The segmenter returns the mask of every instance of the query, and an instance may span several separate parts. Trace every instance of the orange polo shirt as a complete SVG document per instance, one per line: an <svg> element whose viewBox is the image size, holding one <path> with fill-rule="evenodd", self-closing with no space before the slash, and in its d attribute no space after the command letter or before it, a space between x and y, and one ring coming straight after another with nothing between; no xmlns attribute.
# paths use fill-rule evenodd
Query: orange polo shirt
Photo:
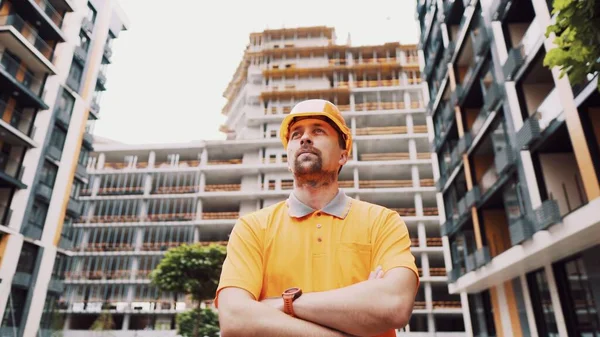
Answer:
<svg viewBox="0 0 600 337"><path fill-rule="evenodd" d="M215 303L218 308L218 295L221 289L228 287L237 287L247 290L259 301L265 298L280 296L285 289L298 286L305 292L320 292L348 286L368 279L370 272L381 265L384 272L394 267L405 267L411 269L419 279L414 257L410 251L410 240L407 228L398 213L384 207L347 197L341 189L337 196L321 210L315 210L299 201L292 193L288 199L242 217L237 221L230 236ZM396 336L394 329L379 336Z"/></svg>

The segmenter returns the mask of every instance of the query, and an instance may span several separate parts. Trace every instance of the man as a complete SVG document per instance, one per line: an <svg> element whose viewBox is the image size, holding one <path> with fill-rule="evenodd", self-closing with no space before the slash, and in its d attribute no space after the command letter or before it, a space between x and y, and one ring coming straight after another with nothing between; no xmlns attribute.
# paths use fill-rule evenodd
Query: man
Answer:
<svg viewBox="0 0 600 337"><path fill-rule="evenodd" d="M231 233L215 303L218 309L222 336L395 336L395 329L405 326L410 318L419 280L413 256L410 251L410 240L406 226L397 213L383 207L348 197L338 187L338 173L347 161L352 149L351 133L337 107L326 100L307 100L297 104L281 123L280 136L287 153L288 165L294 176L294 189L287 200L240 217Z"/></svg>

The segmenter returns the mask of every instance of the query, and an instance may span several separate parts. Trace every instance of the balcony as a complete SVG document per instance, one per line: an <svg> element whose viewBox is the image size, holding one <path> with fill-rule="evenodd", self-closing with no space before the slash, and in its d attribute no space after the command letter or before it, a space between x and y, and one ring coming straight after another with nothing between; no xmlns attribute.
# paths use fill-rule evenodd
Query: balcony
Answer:
<svg viewBox="0 0 600 337"><path fill-rule="evenodd" d="M14 108L14 104L8 104L0 99L0 132L3 132L2 141L13 145L31 148L36 146L32 139L35 131L32 120L34 116L34 112L30 109L25 112Z"/></svg>
<svg viewBox="0 0 600 337"><path fill-rule="evenodd" d="M16 146L5 143L5 147L10 153L8 154L4 153L0 153L0 187L22 189L28 187L21 182L21 178L23 170L22 166L24 153L26 148L20 146Z"/></svg>
<svg viewBox="0 0 600 337"><path fill-rule="evenodd" d="M50 187L44 184L40 183L37 184L36 192L36 196L47 202L51 200L53 190L52 187Z"/></svg>
<svg viewBox="0 0 600 337"><path fill-rule="evenodd" d="M15 14L5 16L0 16L0 43L5 46L9 51L22 60L29 70L35 73L48 73L52 75L56 74L57 70L52 63L53 48L51 47L40 37L35 29L27 23L19 16Z"/></svg>
<svg viewBox="0 0 600 337"><path fill-rule="evenodd" d="M92 134L87 130L83 132L83 143L88 149L92 149L94 139Z"/></svg>
<svg viewBox="0 0 600 337"><path fill-rule="evenodd" d="M77 217L81 214L82 210L82 205L80 201L70 198L67 205L67 212L74 217Z"/></svg>
<svg viewBox="0 0 600 337"><path fill-rule="evenodd" d="M515 43L515 47L509 50L508 57L503 66L503 72L507 81L515 80L520 70L525 63L526 60L531 57L542 44L543 33L537 19L533 19L526 31L518 42ZM523 27L519 26L512 28L516 31L511 35L515 40L520 38L518 29Z"/></svg>
<svg viewBox="0 0 600 337"><path fill-rule="evenodd" d="M57 294L62 294L65 288L64 286L64 282L61 280L57 280L59 279L52 278L49 283L48 288L49 291L54 293Z"/></svg>
<svg viewBox="0 0 600 337"><path fill-rule="evenodd" d="M86 17L85 16L82 20L82 22L81 29L83 30L90 36L92 35L93 31L94 24Z"/></svg>
<svg viewBox="0 0 600 337"><path fill-rule="evenodd" d="M463 16L465 9L469 4L471 0L446 0L443 4L443 22L447 24L452 25L458 24Z"/></svg>
<svg viewBox="0 0 600 337"><path fill-rule="evenodd" d="M111 61L112 55L113 53L112 48L110 45L106 44L103 50L103 62L105 59L107 63L110 63Z"/></svg>
<svg viewBox="0 0 600 337"><path fill-rule="evenodd" d="M49 108L41 98L43 84L41 80L5 52L1 55L0 66L0 90L4 90L10 92L16 92L19 96L19 101L23 107L32 107L44 110Z"/></svg>
<svg viewBox="0 0 600 337"><path fill-rule="evenodd" d="M512 5L513 1L511 0L494 0L491 6L490 7L490 15L493 21L502 21Z"/></svg>
<svg viewBox="0 0 600 337"><path fill-rule="evenodd" d="M75 60L79 62L80 64L84 65L87 59L88 51L85 50L82 46L78 45L76 45L74 51L74 56Z"/></svg>
<svg viewBox="0 0 600 337"><path fill-rule="evenodd" d="M51 144L47 147L47 150L46 155L52 159L58 162L62 161L61 160L62 154L62 150Z"/></svg>
<svg viewBox="0 0 600 337"><path fill-rule="evenodd" d="M29 288L31 284L32 276L30 273L17 271L14 275L12 280L12 284L17 287L27 289Z"/></svg>
<svg viewBox="0 0 600 337"><path fill-rule="evenodd" d="M78 163L76 169L76 175L84 179L87 179L88 176L86 167L84 166L80 163Z"/></svg>
<svg viewBox="0 0 600 337"><path fill-rule="evenodd" d="M553 88L550 93L546 96L533 115L526 119L517 133L517 143L520 149L527 149L542 137L542 133L551 125L558 122L557 118L563 111L557 89Z"/></svg>
<svg viewBox="0 0 600 337"><path fill-rule="evenodd" d="M102 90L106 90L106 80L107 82L106 74L102 71L98 73L97 81L97 85L96 88L98 88Z"/></svg>

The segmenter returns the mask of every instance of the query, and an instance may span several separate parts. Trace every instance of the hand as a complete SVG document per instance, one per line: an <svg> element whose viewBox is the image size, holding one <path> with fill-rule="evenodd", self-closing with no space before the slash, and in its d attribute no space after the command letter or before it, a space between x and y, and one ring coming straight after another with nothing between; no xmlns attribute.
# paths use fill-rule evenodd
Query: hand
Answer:
<svg viewBox="0 0 600 337"><path fill-rule="evenodd" d="M262 303L270 306L282 312L284 311L284 302L282 297L273 297L271 298L266 298L260 301Z"/></svg>
<svg viewBox="0 0 600 337"><path fill-rule="evenodd" d="M384 273L381 266L378 266L375 270L370 273L368 280L371 280L378 279L382 278Z"/></svg>

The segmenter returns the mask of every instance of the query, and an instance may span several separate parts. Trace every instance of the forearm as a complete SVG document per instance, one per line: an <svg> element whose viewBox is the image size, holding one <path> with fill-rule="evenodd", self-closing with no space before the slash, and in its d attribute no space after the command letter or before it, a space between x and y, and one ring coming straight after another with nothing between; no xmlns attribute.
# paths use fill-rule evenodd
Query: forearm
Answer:
<svg viewBox="0 0 600 337"><path fill-rule="evenodd" d="M410 298L403 299L396 289L384 280L378 279L359 283L343 288L317 293L308 293L303 295L294 302L294 311L299 318L324 326L358 336L371 336L379 334L394 328L399 328L403 320L397 315L403 315L402 308L412 307L412 303ZM405 306L400 302L405 301Z"/></svg>
<svg viewBox="0 0 600 337"><path fill-rule="evenodd" d="M306 336L341 337L349 335L343 333L317 324L292 317L270 306L254 301L250 300L227 310L219 310L221 333L221 337L234 337L238 336L251 337L287 336L291 337L296 336Z"/></svg>

